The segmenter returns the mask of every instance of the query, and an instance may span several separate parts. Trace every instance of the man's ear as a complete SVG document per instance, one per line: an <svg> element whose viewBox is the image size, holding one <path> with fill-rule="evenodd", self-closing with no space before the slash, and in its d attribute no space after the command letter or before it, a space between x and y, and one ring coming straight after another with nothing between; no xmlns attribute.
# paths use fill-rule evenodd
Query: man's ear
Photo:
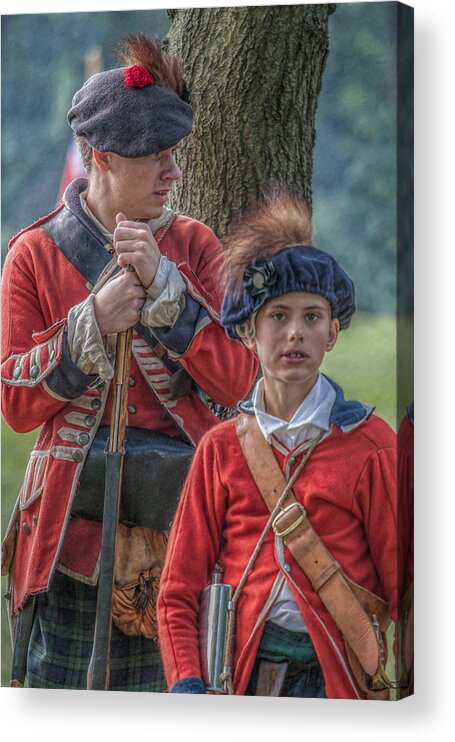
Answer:
<svg viewBox="0 0 455 742"><path fill-rule="evenodd" d="M107 172L110 167L110 163L109 152L101 152L93 148L92 153L93 161L100 171Z"/></svg>
<svg viewBox="0 0 455 742"><path fill-rule="evenodd" d="M329 336L326 347L326 352L330 352L334 347L337 341L338 334L340 330L340 321L336 318L330 320Z"/></svg>

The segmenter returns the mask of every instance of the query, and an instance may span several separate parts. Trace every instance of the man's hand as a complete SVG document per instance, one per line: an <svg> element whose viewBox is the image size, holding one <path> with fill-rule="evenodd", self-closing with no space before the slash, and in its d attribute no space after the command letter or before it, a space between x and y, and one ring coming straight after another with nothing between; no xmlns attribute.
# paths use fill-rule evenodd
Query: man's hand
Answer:
<svg viewBox="0 0 455 742"><path fill-rule="evenodd" d="M135 325L140 319L141 312L146 296L145 290L134 271L130 272L125 271L110 280L94 297L94 306L95 316L101 336L113 333L119 333Z"/></svg>
<svg viewBox="0 0 455 742"><path fill-rule="evenodd" d="M144 288L148 289L155 277L161 255L157 244L148 225L144 222L128 221L123 212L116 215L117 226L114 232L114 247L118 256L118 263L120 267L133 266L140 281Z"/></svg>

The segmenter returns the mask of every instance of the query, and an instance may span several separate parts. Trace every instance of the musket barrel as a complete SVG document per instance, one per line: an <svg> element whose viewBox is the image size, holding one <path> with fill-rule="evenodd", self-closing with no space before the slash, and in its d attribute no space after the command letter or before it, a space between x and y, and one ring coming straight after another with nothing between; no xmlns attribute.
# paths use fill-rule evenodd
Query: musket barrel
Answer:
<svg viewBox="0 0 455 742"><path fill-rule="evenodd" d="M116 536L120 497L123 456L121 452L108 452L106 454L106 470L105 493L103 516L103 527L96 614L93 650L89 669L87 687L93 690L107 690L109 686L109 657L112 623L111 617L114 576Z"/></svg>
<svg viewBox="0 0 455 742"><path fill-rule="evenodd" d="M133 328L118 334L117 341L116 368L114 379L114 393L109 448L106 452L106 468L102 536L94 640L87 678L87 688L93 690L107 690L109 686L109 662L112 625L112 601L115 573L115 553L120 504L124 450L123 445L126 427L128 385L127 381L130 371L132 336Z"/></svg>

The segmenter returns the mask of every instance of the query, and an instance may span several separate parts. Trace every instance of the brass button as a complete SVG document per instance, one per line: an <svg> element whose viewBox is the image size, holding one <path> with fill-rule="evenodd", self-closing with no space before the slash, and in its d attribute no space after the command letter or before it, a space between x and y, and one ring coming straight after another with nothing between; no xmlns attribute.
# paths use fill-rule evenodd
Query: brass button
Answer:
<svg viewBox="0 0 455 742"><path fill-rule="evenodd" d="M72 453L72 460L78 463L82 462L84 458L84 454L83 453L80 449L74 449Z"/></svg>
<svg viewBox="0 0 455 742"><path fill-rule="evenodd" d="M102 403L100 398L96 398L92 400L91 405L92 409L95 410L99 410L101 407Z"/></svg>
<svg viewBox="0 0 455 742"><path fill-rule="evenodd" d="M136 382L134 377L130 376L128 380L129 387L130 386L134 386Z"/></svg>
<svg viewBox="0 0 455 742"><path fill-rule="evenodd" d="M31 367L30 372L30 376L33 380L34 379L38 376L39 372L39 367L36 365L35 365Z"/></svg>
<svg viewBox="0 0 455 742"><path fill-rule="evenodd" d="M289 463L291 466L295 464L296 460L296 457L295 456L291 456L290 460L289 458Z"/></svg>
<svg viewBox="0 0 455 742"><path fill-rule="evenodd" d="M86 445L90 440L90 436L88 433L84 432L83 432L79 434L78 439L79 443L82 445Z"/></svg>
<svg viewBox="0 0 455 742"><path fill-rule="evenodd" d="M38 521L38 517L35 515L33 515L32 518L34 525L37 525Z"/></svg>
<svg viewBox="0 0 455 742"><path fill-rule="evenodd" d="M28 524L24 522L22 525L22 530L24 533L27 536L31 534L31 530Z"/></svg>
<svg viewBox="0 0 455 742"><path fill-rule="evenodd" d="M135 413L137 408L136 407L135 405L129 405L128 407L128 411L130 414L134 414Z"/></svg>
<svg viewBox="0 0 455 742"><path fill-rule="evenodd" d="M17 380L21 375L21 368L20 366L16 366L13 372L13 379Z"/></svg>
<svg viewBox="0 0 455 742"><path fill-rule="evenodd" d="M96 417L92 415L87 415L84 420L84 421L87 426L88 427L92 427L95 425L96 421Z"/></svg>

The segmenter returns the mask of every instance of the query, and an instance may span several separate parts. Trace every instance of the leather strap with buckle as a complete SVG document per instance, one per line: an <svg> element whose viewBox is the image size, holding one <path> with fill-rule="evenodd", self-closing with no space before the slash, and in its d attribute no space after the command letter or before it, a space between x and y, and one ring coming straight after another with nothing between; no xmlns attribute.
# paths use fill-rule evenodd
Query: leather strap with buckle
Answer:
<svg viewBox="0 0 455 742"><path fill-rule="evenodd" d="M289 535L303 522L307 515L305 507L300 503L296 501L281 510L274 518L272 524L272 528L276 536L284 538L284 537ZM300 513L290 525L286 525L287 521L291 519L286 517L296 509L300 512ZM286 521L281 527L280 531L277 524L282 518Z"/></svg>

